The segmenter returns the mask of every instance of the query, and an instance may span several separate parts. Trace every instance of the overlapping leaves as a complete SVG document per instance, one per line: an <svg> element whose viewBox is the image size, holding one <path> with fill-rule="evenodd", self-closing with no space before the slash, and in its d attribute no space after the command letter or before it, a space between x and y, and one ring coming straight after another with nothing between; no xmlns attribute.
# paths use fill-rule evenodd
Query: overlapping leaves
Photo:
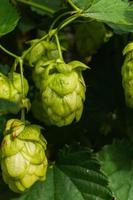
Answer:
<svg viewBox="0 0 133 200"><path fill-rule="evenodd" d="M106 174L108 177L109 181L109 185L117 200L132 200L133 198L133 144L129 143L131 142L124 141L120 141L122 142L116 142L111 145L106 145L103 149L99 154L99 158L101 162L102 169Z"/></svg>
<svg viewBox="0 0 133 200"><path fill-rule="evenodd" d="M133 6L127 2L120 0L108 0L110 1L104 0L96 0L92 1L88 0L81 1L77 0L72 0L75 5L79 7L79 8L83 10L83 16L86 17L92 18L99 21L99 20L106 23L110 26L117 30L127 31L129 31L133 32ZM87 5L88 2L89 7L85 6Z"/></svg>
<svg viewBox="0 0 133 200"><path fill-rule="evenodd" d="M96 200L94 199L101 200L112 200L112 195L107 185L108 185L107 178L100 172L100 168L99 164L94 155L89 149L85 149L71 148L67 147L59 153L59 157L56 164L48 168L48 170L46 182L40 182L36 184L26 193L15 200L43 200L57 200L61 199L62 200Z"/></svg>

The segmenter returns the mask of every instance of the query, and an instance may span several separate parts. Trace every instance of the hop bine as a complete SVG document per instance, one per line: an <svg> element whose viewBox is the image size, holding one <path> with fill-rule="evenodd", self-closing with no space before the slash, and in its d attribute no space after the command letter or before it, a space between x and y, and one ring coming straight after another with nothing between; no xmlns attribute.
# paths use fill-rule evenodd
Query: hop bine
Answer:
<svg viewBox="0 0 133 200"><path fill-rule="evenodd" d="M131 108L133 108L133 42L131 42L124 48L123 52L123 56L124 55L126 56L125 59L124 63L122 67L122 82L124 90L126 105Z"/></svg>
<svg viewBox="0 0 133 200"><path fill-rule="evenodd" d="M46 141L42 135L40 130L40 126L28 124L26 125L20 120L16 119L12 119L7 122L6 127L4 133L4 138L2 142L1 149L1 161L2 175L4 180L9 186L9 188L15 192L22 192L24 191L33 185L36 181L41 180L45 180L47 167L47 159L45 154L46 146Z"/></svg>

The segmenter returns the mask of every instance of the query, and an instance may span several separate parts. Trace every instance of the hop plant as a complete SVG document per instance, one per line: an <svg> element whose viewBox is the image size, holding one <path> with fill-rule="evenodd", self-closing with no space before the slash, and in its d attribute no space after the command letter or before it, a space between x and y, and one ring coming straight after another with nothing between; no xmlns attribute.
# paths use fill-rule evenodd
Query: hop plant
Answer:
<svg viewBox="0 0 133 200"><path fill-rule="evenodd" d="M85 94L86 88L82 75L82 70L84 70L88 67L86 65L78 61L74 61L70 62L67 64L63 61L59 59L58 60L46 61L42 59L36 64L33 74L33 78L35 82L36 86L40 91L40 97L41 101L37 100L35 100L33 105L34 105L32 110L35 117L42 119L40 120L42 121L48 125L55 125L60 127L63 126L70 124L75 118L78 122L81 117L83 109L83 103L85 99ZM40 112L40 117L38 116L39 114Z"/></svg>
<svg viewBox="0 0 133 200"><path fill-rule="evenodd" d="M130 43L125 47L123 51L123 55L126 55L124 63L122 67L122 82L124 90L126 104L128 107L133 108L133 42Z"/></svg>
<svg viewBox="0 0 133 200"><path fill-rule="evenodd" d="M47 167L47 159L45 154L46 146L46 141L42 135L41 136L40 126L36 125L26 124L20 120L16 119L12 119L7 122L6 127L4 133L4 138L2 142L1 149L1 161L2 175L5 182L5 183L9 185L9 188L15 192L22 192L29 188L30 187L38 180L45 180L46 173Z"/></svg>
<svg viewBox="0 0 133 200"><path fill-rule="evenodd" d="M1 73L0 74L0 100L6 100L7 102L11 102L17 104L21 104L22 93L21 78L20 74L19 74L15 72L12 74L8 74L8 77ZM4 114L12 112L13 113L17 113L20 109L20 107L18 106L13 106L15 107L11 110L5 109L0 111L0 114ZM27 95L29 88L27 80L24 77L24 94Z"/></svg>

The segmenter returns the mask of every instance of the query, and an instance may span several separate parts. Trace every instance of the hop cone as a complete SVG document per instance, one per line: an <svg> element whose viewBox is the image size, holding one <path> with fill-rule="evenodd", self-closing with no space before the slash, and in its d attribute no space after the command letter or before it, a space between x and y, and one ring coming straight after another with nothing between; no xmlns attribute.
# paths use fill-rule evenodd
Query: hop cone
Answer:
<svg viewBox="0 0 133 200"><path fill-rule="evenodd" d="M7 109L5 105L5 108L6 109L0 110L0 114L13 113L17 113L20 109L20 107L16 105L20 103L22 96L21 78L20 74L14 72L13 74L9 74L9 77L5 76L4 74L0 73L0 98L2 104L2 102L6 105L7 101L8 102L14 103L15 107L11 109L13 110L8 110L8 107ZM25 95L27 95L29 87L28 84L27 80L24 77L24 83Z"/></svg>
<svg viewBox="0 0 133 200"><path fill-rule="evenodd" d="M30 67L34 67L35 64L43 57L46 59L44 60L48 60L56 58L58 55L57 47L56 47L55 43L46 41L43 41L39 42L39 39L35 39L30 42L32 46L33 45L35 46L30 50L32 51L29 51L25 59L26 59L26 60L30 66Z"/></svg>
<svg viewBox="0 0 133 200"><path fill-rule="evenodd" d="M131 108L133 108L133 42L132 42L128 44L125 48L123 52L124 56L125 54L126 56L124 63L122 67L122 82L124 90L126 105Z"/></svg>
<svg viewBox="0 0 133 200"><path fill-rule="evenodd" d="M86 65L78 61L74 61L70 62L67 64L60 60L49 61L47 62L42 59L36 64L35 69L33 74L33 78L35 82L36 86L40 91L40 101L39 99L34 102L32 108L34 116L37 116L37 118L49 125L64 126L70 124L75 118L78 122L81 117L83 109L83 103L85 99L85 94L86 88L82 75L82 70L84 70L88 67ZM39 113L40 113L40 117L39 118Z"/></svg>
<svg viewBox="0 0 133 200"><path fill-rule="evenodd" d="M45 180L47 165L47 159L45 154L46 146L46 142L44 138L41 134L40 127L36 125L29 125L31 124L26 125L21 121L16 119L12 119L7 122L6 127L4 133L4 138L2 142L1 149L1 161L2 175L4 180L9 186L9 188L15 192L22 192L24 191L30 187L38 180Z"/></svg>
<svg viewBox="0 0 133 200"><path fill-rule="evenodd" d="M16 74L14 71L13 76L10 80L13 87L12 88L11 92L12 96L11 94L11 99L17 102L19 102L21 98L22 94L22 90L21 79L21 75L17 73ZM24 94L26 97L29 89L29 88L27 80L24 78Z"/></svg>
<svg viewBox="0 0 133 200"><path fill-rule="evenodd" d="M7 76L3 75L5 74L0 73L0 99L10 99L11 95L11 83Z"/></svg>

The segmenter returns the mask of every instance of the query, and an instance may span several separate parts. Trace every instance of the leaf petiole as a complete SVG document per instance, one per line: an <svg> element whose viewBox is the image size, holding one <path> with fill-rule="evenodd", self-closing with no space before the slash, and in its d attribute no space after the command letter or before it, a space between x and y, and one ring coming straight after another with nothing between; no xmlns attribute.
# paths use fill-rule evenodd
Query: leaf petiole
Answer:
<svg viewBox="0 0 133 200"><path fill-rule="evenodd" d="M78 12L82 10L78 8L72 1L73 0L67 0L67 1L71 6L74 10L78 11Z"/></svg>

